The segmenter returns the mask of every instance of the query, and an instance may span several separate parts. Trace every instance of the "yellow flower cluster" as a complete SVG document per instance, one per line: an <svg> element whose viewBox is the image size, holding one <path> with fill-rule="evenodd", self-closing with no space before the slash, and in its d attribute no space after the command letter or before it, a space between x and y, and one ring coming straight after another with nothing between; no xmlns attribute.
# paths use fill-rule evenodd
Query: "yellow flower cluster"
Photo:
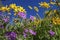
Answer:
<svg viewBox="0 0 60 40"><path fill-rule="evenodd" d="M7 7L1 7L0 10L4 12L7 11L9 12L10 10L10 8L6 6Z"/></svg>
<svg viewBox="0 0 60 40"><path fill-rule="evenodd" d="M6 11L9 12L12 8L14 11L15 12L22 12L26 13L25 9L24 8L20 6L16 6L16 4L10 4L9 6L1 7L0 10L4 12Z"/></svg>
<svg viewBox="0 0 60 40"><path fill-rule="evenodd" d="M50 7L49 3L43 2L39 3L39 5L43 7L48 8Z"/></svg>
<svg viewBox="0 0 60 40"><path fill-rule="evenodd" d="M53 23L53 24L57 24L60 25L60 18L54 18L52 19Z"/></svg>

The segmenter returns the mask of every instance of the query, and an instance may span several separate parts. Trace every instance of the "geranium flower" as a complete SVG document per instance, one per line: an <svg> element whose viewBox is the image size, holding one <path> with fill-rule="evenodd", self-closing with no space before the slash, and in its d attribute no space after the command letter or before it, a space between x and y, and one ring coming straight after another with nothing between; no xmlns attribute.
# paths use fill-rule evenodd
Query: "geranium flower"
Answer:
<svg viewBox="0 0 60 40"><path fill-rule="evenodd" d="M25 29L24 32L28 32L28 29Z"/></svg>
<svg viewBox="0 0 60 40"><path fill-rule="evenodd" d="M24 18L22 19L26 19L26 14L22 12L20 12L19 11L18 16Z"/></svg>
<svg viewBox="0 0 60 40"><path fill-rule="evenodd" d="M33 35L36 35L36 32L30 29L29 28L29 32Z"/></svg>
<svg viewBox="0 0 60 40"><path fill-rule="evenodd" d="M55 32L51 30L49 32L51 36L54 36L55 34Z"/></svg>
<svg viewBox="0 0 60 40"><path fill-rule="evenodd" d="M27 35L24 31L23 34L24 38L28 37L27 36Z"/></svg>
<svg viewBox="0 0 60 40"><path fill-rule="evenodd" d="M7 40L15 40L15 39L17 35L15 32L6 32L5 36L9 39Z"/></svg>
<svg viewBox="0 0 60 40"><path fill-rule="evenodd" d="M31 16L30 14L30 20L34 21L34 16Z"/></svg>
<svg viewBox="0 0 60 40"><path fill-rule="evenodd" d="M3 18L4 22L8 22L10 20L7 18Z"/></svg>

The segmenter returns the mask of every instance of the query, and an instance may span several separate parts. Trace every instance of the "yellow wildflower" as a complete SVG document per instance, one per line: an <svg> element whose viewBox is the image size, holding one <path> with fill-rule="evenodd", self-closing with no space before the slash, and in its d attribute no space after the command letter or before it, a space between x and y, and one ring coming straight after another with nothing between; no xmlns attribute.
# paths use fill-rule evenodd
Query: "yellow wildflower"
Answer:
<svg viewBox="0 0 60 40"><path fill-rule="evenodd" d="M60 18L53 18L52 20L54 24L56 24L60 25Z"/></svg>
<svg viewBox="0 0 60 40"><path fill-rule="evenodd" d="M4 13L6 11L9 12L10 10L10 8L6 6L7 7L1 7L0 11L1 9Z"/></svg>
<svg viewBox="0 0 60 40"><path fill-rule="evenodd" d="M20 6L18 9L21 13L22 12L26 13L25 9L24 8Z"/></svg>
<svg viewBox="0 0 60 40"><path fill-rule="evenodd" d="M46 13L49 17L52 13L52 11L48 12L50 11L45 11L45 15Z"/></svg>
<svg viewBox="0 0 60 40"><path fill-rule="evenodd" d="M14 12L18 12L18 8L17 6L14 10Z"/></svg>
<svg viewBox="0 0 60 40"><path fill-rule="evenodd" d="M50 6L49 4L45 2L42 2L38 4L41 6L47 8L51 7Z"/></svg>
<svg viewBox="0 0 60 40"><path fill-rule="evenodd" d="M39 11L38 7L34 6L34 9L37 13Z"/></svg>
<svg viewBox="0 0 60 40"><path fill-rule="evenodd" d="M1 9L3 12L6 11L6 7L1 7Z"/></svg>
<svg viewBox="0 0 60 40"><path fill-rule="evenodd" d="M15 9L17 7L16 4L10 4L10 6L9 7L13 9Z"/></svg>

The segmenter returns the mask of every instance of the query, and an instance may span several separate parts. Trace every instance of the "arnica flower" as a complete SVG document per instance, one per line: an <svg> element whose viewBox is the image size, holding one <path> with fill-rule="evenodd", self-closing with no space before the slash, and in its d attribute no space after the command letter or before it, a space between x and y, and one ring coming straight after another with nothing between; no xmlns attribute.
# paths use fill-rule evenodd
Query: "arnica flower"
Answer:
<svg viewBox="0 0 60 40"><path fill-rule="evenodd" d="M56 24L60 25L60 18L52 18L53 24L55 24L56 26Z"/></svg>
<svg viewBox="0 0 60 40"><path fill-rule="evenodd" d="M10 20L7 18L3 18L4 23L5 22L8 22Z"/></svg>
<svg viewBox="0 0 60 40"><path fill-rule="evenodd" d="M9 6L10 8L15 9L17 7L16 4L10 4Z"/></svg>
<svg viewBox="0 0 60 40"><path fill-rule="evenodd" d="M26 19L26 14L22 12L20 12L19 11L18 16L24 19Z"/></svg>
<svg viewBox="0 0 60 40"><path fill-rule="evenodd" d="M43 7L48 8L51 6L49 4L45 2L40 2L42 3L38 3Z"/></svg>
<svg viewBox="0 0 60 40"><path fill-rule="evenodd" d="M36 35L36 32L30 29L29 28L29 32L33 35Z"/></svg>
<svg viewBox="0 0 60 40"><path fill-rule="evenodd" d="M34 21L34 16L31 16L30 14L30 20Z"/></svg>
<svg viewBox="0 0 60 40"><path fill-rule="evenodd" d="M15 40L17 35L15 32L6 32L6 35L5 35L8 39L9 40Z"/></svg>
<svg viewBox="0 0 60 40"><path fill-rule="evenodd" d="M1 11L5 12L6 11L6 7L1 7Z"/></svg>
<svg viewBox="0 0 60 40"><path fill-rule="evenodd" d="M56 35L55 34L55 32L51 30L50 29L49 34L52 36Z"/></svg>
<svg viewBox="0 0 60 40"><path fill-rule="evenodd" d="M25 9L24 8L20 6L19 9L18 7L19 12L23 12L26 13Z"/></svg>

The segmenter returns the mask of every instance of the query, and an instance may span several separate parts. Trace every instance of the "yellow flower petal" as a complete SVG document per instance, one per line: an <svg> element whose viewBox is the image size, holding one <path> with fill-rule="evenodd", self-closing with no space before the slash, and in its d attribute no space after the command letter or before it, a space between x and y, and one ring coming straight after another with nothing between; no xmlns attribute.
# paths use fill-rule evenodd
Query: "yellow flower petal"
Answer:
<svg viewBox="0 0 60 40"><path fill-rule="evenodd" d="M39 11L38 7L34 6L34 9L37 13Z"/></svg>
<svg viewBox="0 0 60 40"><path fill-rule="evenodd" d="M57 3L53 2L50 2L50 4L54 4L53 5Z"/></svg>
<svg viewBox="0 0 60 40"><path fill-rule="evenodd" d="M31 6L27 6L31 9L33 8Z"/></svg>

